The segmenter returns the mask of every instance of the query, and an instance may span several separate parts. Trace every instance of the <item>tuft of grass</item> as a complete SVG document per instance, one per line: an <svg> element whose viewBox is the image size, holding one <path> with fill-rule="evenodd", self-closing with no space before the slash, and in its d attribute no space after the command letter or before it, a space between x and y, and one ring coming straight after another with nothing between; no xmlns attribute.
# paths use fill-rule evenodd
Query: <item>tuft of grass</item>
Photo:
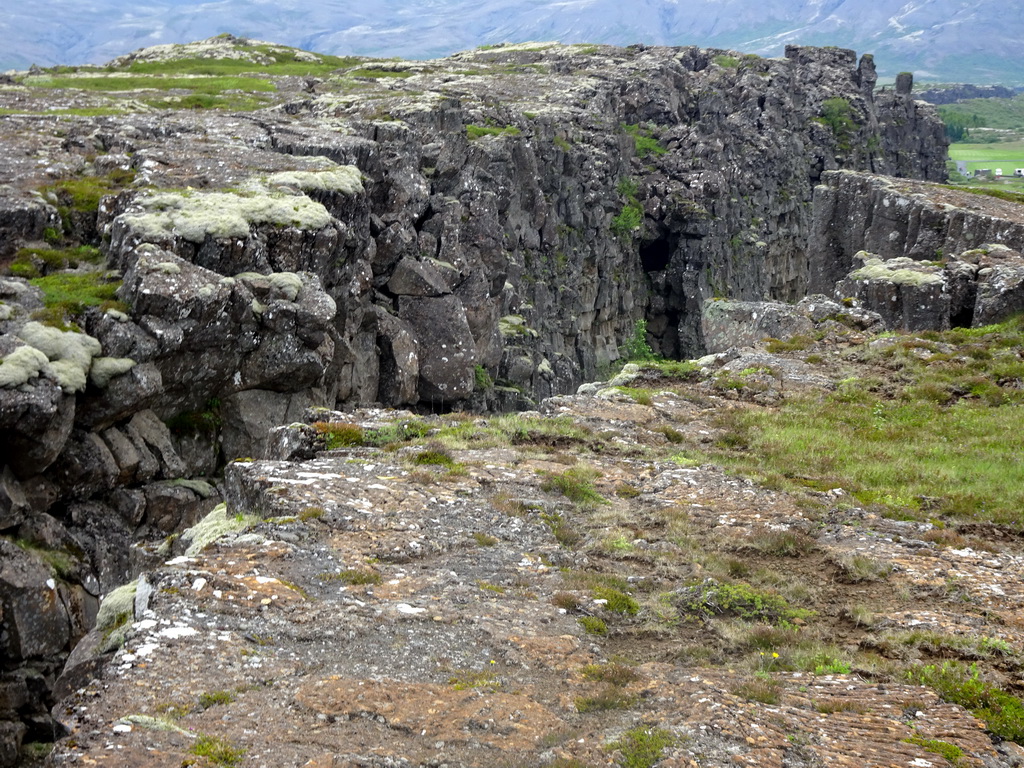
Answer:
<svg viewBox="0 0 1024 768"><path fill-rule="evenodd" d="M604 607L608 610L617 613L633 616L639 613L640 605L636 600L625 593L615 588L608 586L597 586L592 591L592 595L596 600L605 600Z"/></svg>
<svg viewBox="0 0 1024 768"><path fill-rule="evenodd" d="M500 539L481 532L474 532L472 536L478 546L485 547L490 547L496 545Z"/></svg>
<svg viewBox="0 0 1024 768"><path fill-rule="evenodd" d="M487 670L481 671L467 671L460 672L449 677L448 683L456 690L479 690L491 692L496 692L502 689L502 683L494 674Z"/></svg>
<svg viewBox="0 0 1024 768"><path fill-rule="evenodd" d="M661 758L664 750L676 744L678 740L672 733L664 729L638 726L625 732L620 739L607 745L608 750L618 751L622 754L618 764L624 768L652 768Z"/></svg>
<svg viewBox="0 0 1024 768"><path fill-rule="evenodd" d="M460 466L455 460L449 451L439 444L429 446L415 455L412 460L413 464L419 466L440 466L450 470L455 469Z"/></svg>
<svg viewBox="0 0 1024 768"><path fill-rule="evenodd" d="M555 606L570 612L578 610L582 607L583 602L579 596L569 592L556 592L552 597L550 602Z"/></svg>
<svg viewBox="0 0 1024 768"><path fill-rule="evenodd" d="M520 129L512 125L507 125L503 127L474 125L466 125L466 132L467 136L471 141L486 136L515 136L521 133Z"/></svg>
<svg viewBox="0 0 1024 768"><path fill-rule="evenodd" d="M345 447L356 447L365 445L365 434L363 428L357 425L339 422L327 422L319 421L312 424L314 429L325 437L325 446L327 450L333 450Z"/></svg>
<svg viewBox="0 0 1024 768"><path fill-rule="evenodd" d="M965 755L962 749L951 743L936 739L928 739L917 735L903 739L904 742L914 744L920 746L927 751L939 755L947 760L951 765L955 766L959 765L960 761Z"/></svg>
<svg viewBox="0 0 1024 768"><path fill-rule="evenodd" d="M615 662L610 662L603 664L590 664L583 667L581 673L585 679L596 682L601 682L616 686L624 686L639 679L639 675L631 666Z"/></svg>
<svg viewBox="0 0 1024 768"><path fill-rule="evenodd" d="M777 705L781 699L781 685L777 680L758 676L750 680L744 681L733 688L730 693L748 700L770 705Z"/></svg>
<svg viewBox="0 0 1024 768"><path fill-rule="evenodd" d="M581 466L575 466L559 474L548 474L541 483L542 490L549 492L558 491L575 504L581 507L591 507L595 505L608 503L606 499L596 491L593 481L602 475L599 471L591 467Z"/></svg>
<svg viewBox="0 0 1024 768"><path fill-rule="evenodd" d="M208 709L214 706L229 704L236 700L234 693L224 690L205 692L199 695L199 705L203 710Z"/></svg>
<svg viewBox="0 0 1024 768"><path fill-rule="evenodd" d="M222 738L205 734L200 734L190 748L189 754L207 759L209 765L225 768L232 768L241 762L246 752L244 748L234 746L230 741ZM188 761L187 765L195 765L195 762Z"/></svg>
<svg viewBox="0 0 1024 768"><path fill-rule="evenodd" d="M348 585L378 585L382 583L382 575L375 570L359 568L361 569L349 569L334 573L327 573L321 574L320 579L327 581L340 581Z"/></svg>
<svg viewBox="0 0 1024 768"><path fill-rule="evenodd" d="M574 702L577 712L583 714L591 712L604 711L629 708L636 702L636 698L623 692L621 688L613 685L608 685L594 695L577 697Z"/></svg>
<svg viewBox="0 0 1024 768"><path fill-rule="evenodd" d="M890 563L883 562L865 555L849 554L834 559L839 572L841 580L850 583L858 583L884 580L892 573L894 566Z"/></svg>
<svg viewBox="0 0 1024 768"><path fill-rule="evenodd" d="M784 531L770 531L765 535L759 537L752 542L752 547L765 554L780 557L803 557L814 551L817 545L813 538L798 531L786 530Z"/></svg>
<svg viewBox="0 0 1024 768"><path fill-rule="evenodd" d="M587 634L602 636L607 635L608 630L607 625L602 619L590 616L583 616L578 619L578 622Z"/></svg>

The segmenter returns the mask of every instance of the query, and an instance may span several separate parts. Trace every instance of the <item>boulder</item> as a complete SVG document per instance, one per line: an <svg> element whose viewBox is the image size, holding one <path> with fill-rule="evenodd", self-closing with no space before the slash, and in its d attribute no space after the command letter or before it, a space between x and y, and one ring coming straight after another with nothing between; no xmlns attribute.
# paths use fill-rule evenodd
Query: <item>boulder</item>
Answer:
<svg viewBox="0 0 1024 768"><path fill-rule="evenodd" d="M715 353L734 347L749 347L766 338L787 340L798 334L810 334L814 328L814 323L799 307L773 302L746 302L712 299L704 302L702 307L701 326L707 351Z"/></svg>
<svg viewBox="0 0 1024 768"><path fill-rule="evenodd" d="M472 394L474 384L475 342L469 327L461 300L454 296L435 298L399 297L399 318L412 329L418 343L420 376L418 386L420 400L435 404L454 403Z"/></svg>

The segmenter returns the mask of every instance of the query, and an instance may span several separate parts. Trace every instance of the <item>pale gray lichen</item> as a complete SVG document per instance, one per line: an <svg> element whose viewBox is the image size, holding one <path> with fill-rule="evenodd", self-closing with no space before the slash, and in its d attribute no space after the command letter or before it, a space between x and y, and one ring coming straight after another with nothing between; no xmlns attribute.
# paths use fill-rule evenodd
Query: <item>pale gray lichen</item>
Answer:
<svg viewBox="0 0 1024 768"><path fill-rule="evenodd" d="M258 521L258 517L241 514L229 514L225 503L220 503L206 517L194 526L184 531L181 535L181 539L189 544L185 554L191 558L201 553L204 548L221 537L231 533L240 533Z"/></svg>
<svg viewBox="0 0 1024 768"><path fill-rule="evenodd" d="M864 266L852 272L850 278L863 281L877 279L900 285L922 286L931 285L939 285L943 283L943 277L930 265L903 258L894 259L887 262L877 258L867 258L864 262Z"/></svg>
<svg viewBox="0 0 1024 768"><path fill-rule="evenodd" d="M273 292L290 302L294 302L297 298L303 286L302 280L297 274L290 272L280 272L278 273L273 273L267 276Z"/></svg>
<svg viewBox="0 0 1024 768"><path fill-rule="evenodd" d="M42 370L49 362L47 356L40 351L30 346L20 346L6 356L0 359L0 388L8 387L12 388L18 387L39 376Z"/></svg>
<svg viewBox="0 0 1024 768"><path fill-rule="evenodd" d="M305 191L317 191L340 192L349 196L355 195L363 192L362 178L358 168L351 166L336 166L333 168L321 171L288 171L275 173L268 177L267 181L270 186L290 186Z"/></svg>
<svg viewBox="0 0 1024 768"><path fill-rule="evenodd" d="M102 389L106 388L112 378L123 374L136 365L135 361L128 358L97 357L92 360L92 364L89 374L89 380L96 386Z"/></svg>
<svg viewBox="0 0 1024 768"><path fill-rule="evenodd" d="M86 334L64 331L34 322L28 322L18 333L19 338L45 355L50 362L42 368L43 374L57 382L65 392L77 392L85 389L88 374L93 358L101 352L100 341Z"/></svg>
<svg viewBox="0 0 1024 768"><path fill-rule="evenodd" d="M100 652L105 653L120 647L124 642L134 614L134 605L137 588L137 582L131 582L112 591L103 598L96 619L96 630L104 634L100 647Z"/></svg>
<svg viewBox="0 0 1024 768"><path fill-rule="evenodd" d="M291 196L265 192L247 195L220 192L198 193L156 193L139 200L144 212L124 214L122 219L141 239L160 240L170 236L177 236L191 242L202 243L208 236L216 239L249 237L251 225L266 224L303 229L322 229L333 220L324 206L304 196Z"/></svg>

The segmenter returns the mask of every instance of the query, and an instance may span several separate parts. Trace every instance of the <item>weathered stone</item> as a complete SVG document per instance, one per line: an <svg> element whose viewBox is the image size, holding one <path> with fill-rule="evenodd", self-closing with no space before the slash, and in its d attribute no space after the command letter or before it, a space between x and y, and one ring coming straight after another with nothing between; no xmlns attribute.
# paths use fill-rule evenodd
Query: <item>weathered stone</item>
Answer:
<svg viewBox="0 0 1024 768"><path fill-rule="evenodd" d="M0 539L0 604L2 608L2 623L0 627L0 648L4 653L4 657L12 662L37 657L52 656L66 650L71 636L69 618L49 569L41 560L6 539Z"/></svg>
<svg viewBox="0 0 1024 768"><path fill-rule="evenodd" d="M884 261L862 251L854 259L862 264L836 285L836 297L854 297L868 309L881 315L888 327L910 330L929 329L946 329L950 327L951 303L941 267L903 257L899 257Z"/></svg>
<svg viewBox="0 0 1024 768"><path fill-rule="evenodd" d="M183 475L185 467L181 459L175 451L168 428L151 410L137 412L131 419L129 425L151 450L160 463L160 472L167 478L176 478Z"/></svg>
<svg viewBox="0 0 1024 768"><path fill-rule="evenodd" d="M428 263L406 257L399 262L387 283L387 289L393 294L400 296L431 297L439 297L451 292L440 274Z"/></svg>
<svg viewBox="0 0 1024 768"><path fill-rule="evenodd" d="M377 346L379 350L380 360L379 386L377 398L382 404L393 406L416 403L419 398L418 387L420 374L419 357L419 344L412 330L408 324L379 307L374 307L374 313L377 324Z"/></svg>
<svg viewBox="0 0 1024 768"><path fill-rule="evenodd" d="M308 407L324 405L322 394L318 397L315 391L292 394L253 389L237 393L225 399L220 407L223 420L222 439L222 450L227 460L243 457L262 457L266 454L269 431L275 426L297 420Z"/></svg>
<svg viewBox="0 0 1024 768"><path fill-rule="evenodd" d="M462 302L453 295L439 298L421 298L401 297L399 303L399 317L411 327L418 343L419 367L419 395L421 400L440 405L445 402L454 403L472 394L474 379L472 367L475 361L475 344L467 322Z"/></svg>
<svg viewBox="0 0 1024 768"><path fill-rule="evenodd" d="M28 386L16 390L0 389L0 462L9 466L18 477L27 477L43 471L51 465L64 448L73 427L75 411L75 396L64 394L56 383L45 379L37 379Z"/></svg>
<svg viewBox="0 0 1024 768"><path fill-rule="evenodd" d="M723 300L709 300L704 303L701 320L706 349L711 353L723 351L732 347L750 346L766 338L787 340L798 334L806 335L813 331L814 323L795 306L766 302L739 302Z"/></svg>

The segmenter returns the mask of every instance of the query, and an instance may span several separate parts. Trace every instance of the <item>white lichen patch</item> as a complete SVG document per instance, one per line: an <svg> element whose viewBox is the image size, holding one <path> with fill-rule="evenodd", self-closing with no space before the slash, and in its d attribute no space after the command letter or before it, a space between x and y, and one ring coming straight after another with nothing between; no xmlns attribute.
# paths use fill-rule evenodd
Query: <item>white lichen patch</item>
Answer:
<svg viewBox="0 0 1024 768"><path fill-rule="evenodd" d="M268 177L267 182L271 187L288 186L305 191L315 191L338 192L352 196L363 192L362 178L358 168L351 166L336 166L331 169L320 171L288 171L276 173Z"/></svg>
<svg viewBox="0 0 1024 768"><path fill-rule="evenodd" d="M28 322L18 333L19 338L45 355L49 362L42 367L42 373L53 380L66 392L77 392L85 389L88 374L94 357L101 353L101 346L98 340L86 334L60 330L34 322Z"/></svg>
<svg viewBox="0 0 1024 768"><path fill-rule="evenodd" d="M89 380L97 387L103 389L107 387L111 379L125 373L136 365L135 361L129 358L97 357L92 360L92 364L89 374Z"/></svg>
<svg viewBox="0 0 1024 768"><path fill-rule="evenodd" d="M249 237L251 226L262 224L303 229L322 229L333 220L324 206L304 196L277 194L266 191L247 195L220 192L198 193L158 193L139 199L143 212L124 214L122 221L128 225L138 237L148 240L162 240L170 236L179 237L190 242L201 243L208 237L219 239Z"/></svg>
<svg viewBox="0 0 1024 768"><path fill-rule="evenodd" d="M943 279L937 268L927 264L903 258L886 261L876 258L866 258L863 266L850 274L850 278L857 280L884 280L895 284L916 286L939 285L943 284Z"/></svg>
<svg viewBox="0 0 1024 768"><path fill-rule="evenodd" d="M30 346L21 346L6 356L0 359L0 388L7 387L14 388L22 385L39 376L42 370L49 362L45 354Z"/></svg>
<svg viewBox="0 0 1024 768"><path fill-rule="evenodd" d="M181 536L181 540L189 544L185 554L190 557L198 555L208 545L223 536L233 533L240 533L259 520L254 516L239 514L229 514L226 504L222 503L217 506L202 520L194 526L184 531Z"/></svg>

